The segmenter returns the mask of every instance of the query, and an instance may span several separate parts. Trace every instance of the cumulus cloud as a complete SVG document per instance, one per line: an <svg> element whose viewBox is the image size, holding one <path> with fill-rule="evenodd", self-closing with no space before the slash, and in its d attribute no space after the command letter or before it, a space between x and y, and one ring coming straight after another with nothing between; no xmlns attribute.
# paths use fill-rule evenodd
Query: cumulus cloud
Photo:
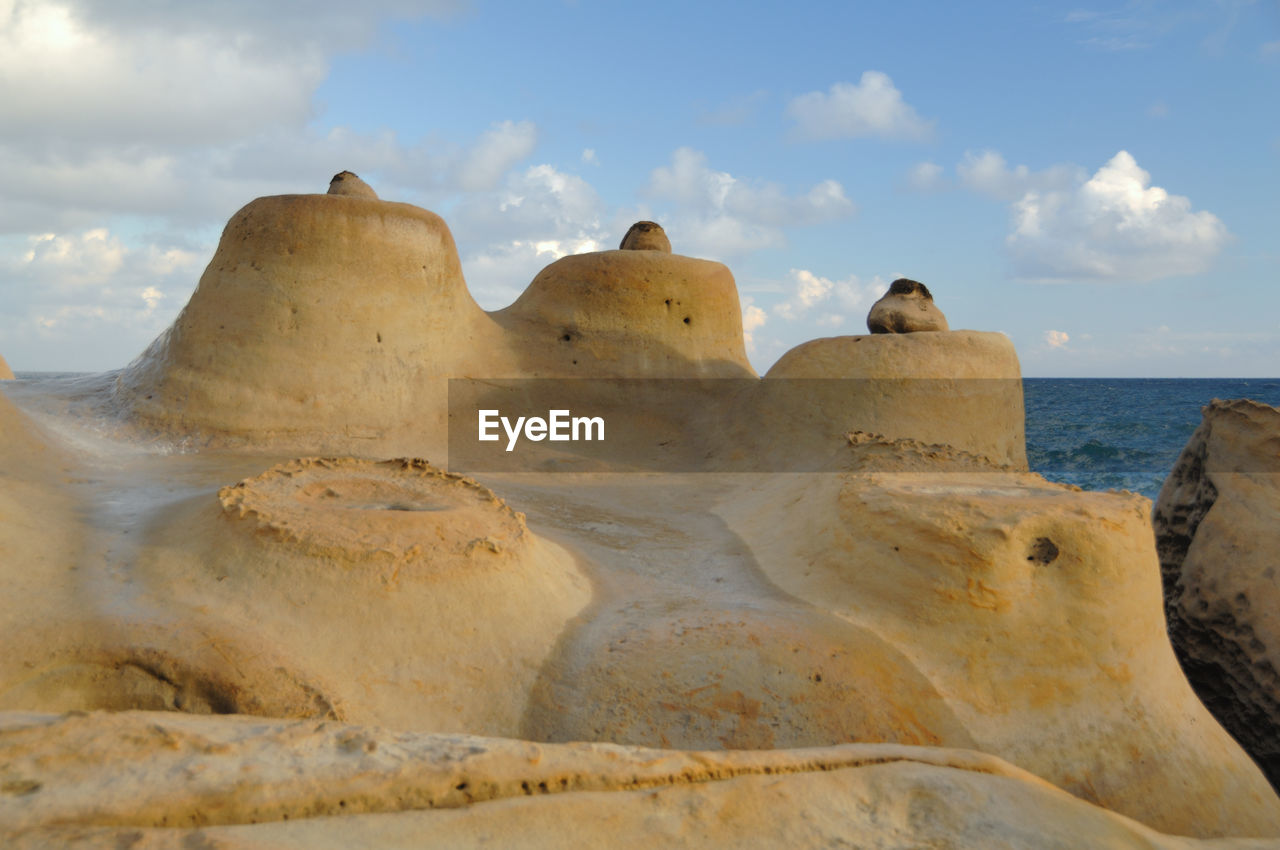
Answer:
<svg viewBox="0 0 1280 850"><path fill-rule="evenodd" d="M1063 331L1057 330L1047 330L1044 335L1044 339L1048 346L1052 348L1065 348L1070 339L1069 334Z"/></svg>
<svg viewBox="0 0 1280 850"><path fill-rule="evenodd" d="M536 143L537 129L532 122L525 121L519 122L505 121L487 130L457 163L456 185L464 191L481 191L494 188L510 169L530 156Z"/></svg>
<svg viewBox="0 0 1280 850"><path fill-rule="evenodd" d="M748 352L754 352L756 347L754 333L766 324L768 317L766 311L754 304L752 297L748 296L742 299L741 311L745 345Z"/></svg>
<svg viewBox="0 0 1280 850"><path fill-rule="evenodd" d="M51 369L109 368L121 365L143 349L173 318L194 287L205 252L162 241L133 247L104 227L79 232L42 233L19 240L11 237L0 242L0 300L7 306L0 318L0 337L19 345L27 352L28 368ZM95 362L87 362L68 351L68 339L94 352Z"/></svg>
<svg viewBox="0 0 1280 850"><path fill-rule="evenodd" d="M1190 200L1150 184L1150 177L1128 152L1121 151L1085 182L1065 189L1029 189L1013 206L1013 229L1005 242L1020 277L1045 281L1083 279L1145 281L1204 271L1229 238L1225 225L1209 211L1193 211Z"/></svg>
<svg viewBox="0 0 1280 850"><path fill-rule="evenodd" d="M966 152L956 171L961 183L968 188L997 199L1011 201L1022 197L1031 191L1048 191L1065 189L1083 181L1086 175L1082 168L1072 165L1056 165L1034 173L1025 164L1010 168L1002 155L993 150L985 150L979 153Z"/></svg>
<svg viewBox="0 0 1280 850"><path fill-rule="evenodd" d="M741 178L709 168L705 154L683 146L673 153L670 165L657 167L651 174L646 194L656 199L674 202L677 206L676 217L670 232L685 247L680 251L723 259L786 243L783 227L812 225L852 215L855 209L838 181L823 180L802 194L789 194L779 184Z"/></svg>
<svg viewBox="0 0 1280 850"><path fill-rule="evenodd" d="M558 170L546 163L510 175L499 190L469 194L458 204L450 218L470 288L481 305L491 310L511 303L543 266L567 254L600 250L605 243L604 207L593 186L581 177Z"/></svg>
<svg viewBox="0 0 1280 850"><path fill-rule="evenodd" d="M874 137L897 139L924 139L932 134L932 122L924 120L906 103L888 75L879 71L865 71L858 83L838 82L832 85L828 92L812 92L795 97L787 106L787 113L796 123L796 130L800 137L811 140Z"/></svg>
<svg viewBox="0 0 1280 850"><path fill-rule="evenodd" d="M843 324L847 318L861 319L875 301L887 291L888 285L879 275L865 281L853 274L839 281L817 275L807 269L789 269L784 287L789 297L773 306L773 314L786 321L813 320L820 326L829 327Z"/></svg>

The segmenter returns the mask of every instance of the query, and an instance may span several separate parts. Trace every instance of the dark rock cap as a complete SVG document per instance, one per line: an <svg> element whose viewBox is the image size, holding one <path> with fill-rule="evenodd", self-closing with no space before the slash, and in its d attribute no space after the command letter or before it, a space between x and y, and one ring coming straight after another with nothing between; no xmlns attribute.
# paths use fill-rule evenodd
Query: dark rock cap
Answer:
<svg viewBox="0 0 1280 850"><path fill-rule="evenodd" d="M633 224L629 229L620 244L620 250L655 250L667 253L672 253L670 242L661 225L651 221L640 221Z"/></svg>

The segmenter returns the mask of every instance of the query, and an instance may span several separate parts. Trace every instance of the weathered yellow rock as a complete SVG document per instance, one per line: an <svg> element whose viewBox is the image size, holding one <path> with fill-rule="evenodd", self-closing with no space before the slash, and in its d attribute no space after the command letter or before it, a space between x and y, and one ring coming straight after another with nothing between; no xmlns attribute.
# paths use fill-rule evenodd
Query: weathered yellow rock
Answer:
<svg viewBox="0 0 1280 850"><path fill-rule="evenodd" d="M0 380L9 380L15 378L14 374L7 363L1 355L0 358Z"/></svg>
<svg viewBox="0 0 1280 850"><path fill-rule="evenodd" d="M289 716L314 713L405 729L515 736L541 667L566 623L590 601L590 587L567 552L527 530L524 519L485 487L418 461L363 461L351 459L307 459L288 462L220 492L217 500L202 496L176 508L154 526L136 574L150 596L167 610L190 612L183 633L269 648L316 697L323 711L293 710ZM239 682L236 690L264 695L292 686L272 675ZM177 640L169 652L184 657L193 650Z"/></svg>
<svg viewBox="0 0 1280 850"><path fill-rule="evenodd" d="M522 374L529 377L626 377L630 378L751 377L755 374L746 356L737 291L731 272L719 263L650 250L617 250L565 256L543 269L516 302L493 316L513 338Z"/></svg>
<svg viewBox="0 0 1280 850"><path fill-rule="evenodd" d="M1003 334L971 331L833 337L810 341L787 351L767 373L765 379L793 382L818 409L809 421L817 426L806 439L820 439L833 446L841 442L844 432L858 431L945 445L988 458L993 464L1026 470L1025 415L1019 362L1012 343Z"/></svg>
<svg viewBox="0 0 1280 850"><path fill-rule="evenodd" d="M1048 483L1029 473L885 472L855 475L773 477L727 500L719 511L753 551L761 568L780 589L871 631L907 658L937 690L978 749L1000 756L1082 797L1167 832L1198 836L1280 835L1280 802L1252 763L1198 702L1178 667L1164 630L1158 566L1147 522L1149 502L1138 495L1090 493ZM786 534L775 533L779 505L791 507Z"/></svg>
<svg viewBox="0 0 1280 850"><path fill-rule="evenodd" d="M376 192L364 181L351 171L344 171L335 175L331 180L327 194L334 195L342 195L358 197L374 200L379 200Z"/></svg>
<svg viewBox="0 0 1280 850"><path fill-rule="evenodd" d="M1280 409L1248 400L1214 401L1203 409L1204 420L1192 436L1157 498L1153 519L1164 578L1170 635L1183 667L1201 699L1266 772L1273 786L1280 786L1280 634L1280 587L1275 579L1280 553Z"/></svg>
<svg viewBox="0 0 1280 850"><path fill-rule="evenodd" d="M1165 835L1080 800L997 758L964 750L875 745L769 752L683 753L596 744L542 745L480 737L401 734L334 723L295 723L134 712L83 716L0 715L0 751L7 752L0 798L0 835L13 850L54 846L80 848L203 846L242 848L598 847L887 848L946 847L979 850L1022 850L1029 847L1257 850L1275 845L1269 841L1202 842Z"/></svg>
<svg viewBox="0 0 1280 850"><path fill-rule="evenodd" d="M668 254L672 253L670 242L663 228L655 222L647 221L640 221L632 225L622 239L619 247L623 250L657 250Z"/></svg>
<svg viewBox="0 0 1280 850"><path fill-rule="evenodd" d="M447 377L467 374L470 356L486 357L495 327L467 292L451 233L438 216L414 206L343 195L292 195L260 198L239 211L228 223L216 252L191 299L170 328L119 376L117 398L130 415L162 431L232 438L249 436L254 443L282 442L345 451L376 444L382 452L395 437L441 438Z"/></svg>
<svg viewBox="0 0 1280 850"><path fill-rule="evenodd" d="M872 306L867 318L868 329L874 334L948 331L949 327L946 318L935 304L931 293L925 285L916 281L901 278L894 281L887 292Z"/></svg>

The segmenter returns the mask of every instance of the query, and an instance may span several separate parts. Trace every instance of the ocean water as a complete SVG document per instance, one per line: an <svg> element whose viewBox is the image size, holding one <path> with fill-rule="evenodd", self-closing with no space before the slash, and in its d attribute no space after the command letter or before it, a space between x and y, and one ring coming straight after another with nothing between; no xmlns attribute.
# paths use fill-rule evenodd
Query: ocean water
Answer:
<svg viewBox="0 0 1280 850"><path fill-rule="evenodd" d="M1201 408L1215 398L1225 399L1248 398L1280 408L1280 379L1043 379L1024 378L1027 449L1030 468L1048 479L1094 490L1123 489L1137 492L1154 499L1190 436L1202 421Z"/></svg>

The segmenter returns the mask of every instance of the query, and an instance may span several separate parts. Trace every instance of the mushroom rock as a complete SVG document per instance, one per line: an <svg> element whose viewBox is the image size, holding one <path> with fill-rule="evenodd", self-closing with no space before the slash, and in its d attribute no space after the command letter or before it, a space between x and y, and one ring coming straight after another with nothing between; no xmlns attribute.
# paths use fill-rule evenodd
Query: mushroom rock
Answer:
<svg viewBox="0 0 1280 850"><path fill-rule="evenodd" d="M1280 788L1280 620L1280 584L1275 580L1280 554L1280 410L1247 399L1228 401L1215 400L1203 409L1203 421L1191 437L1160 492L1152 515L1162 570L1170 637L1185 672L1204 703L1265 771L1274 787Z"/></svg>
<svg viewBox="0 0 1280 850"><path fill-rule="evenodd" d="M1029 473L946 471L930 474L915 471L764 478L723 499L717 511L753 552L764 575L782 591L870 631L906 658L938 692L973 743L961 743L1007 760L1080 797L1166 832L1204 837L1280 835L1280 800L1248 757L1204 708L1181 673L1165 632L1158 564L1147 520L1149 501L1134 494L1093 493L1047 482ZM790 505L784 529L779 527L778 505Z"/></svg>
<svg viewBox="0 0 1280 850"><path fill-rule="evenodd" d="M378 848L534 847L705 848L945 847L1014 850L1031 847L1131 850L1261 850L1273 841L1202 841L1159 833L1133 820L1089 804L996 757L966 750L867 744L795 751L688 753L591 743L541 744L484 737L397 732L340 723L290 723L249 718L130 712L58 716L26 713L0 718L0 745L13 755L5 762L5 792L0 798L0 836L9 848L171 847Z"/></svg>
<svg viewBox="0 0 1280 850"><path fill-rule="evenodd" d="M134 419L160 432L203 435L216 441L281 442L324 451L392 453L396 447L443 441L446 378L461 373L496 346L496 328L467 292L453 238L439 216L415 206L341 194L273 196L254 200L232 217L194 293L171 327L118 377L116 400Z"/></svg>
<svg viewBox="0 0 1280 850"><path fill-rule="evenodd" d="M333 176L330 183L327 194L332 195L339 195L363 198L373 200L379 200L376 192L364 181L352 172L345 170Z"/></svg>
<svg viewBox="0 0 1280 850"><path fill-rule="evenodd" d="M0 380L10 380L15 378L14 374L3 357L4 356L0 356Z"/></svg>
<svg viewBox="0 0 1280 850"><path fill-rule="evenodd" d="M746 355L738 294L732 273L720 263L650 250L615 250L566 256L545 267L512 305L491 315L509 334L523 375L534 377L720 378L756 376Z"/></svg>
<svg viewBox="0 0 1280 850"><path fill-rule="evenodd" d="M852 430L946 445L987 458L992 464L1026 470L1025 414L1019 361L1011 341L1001 333L957 331L946 334L884 334L825 338L804 343L785 353L765 375L766 381L788 382L794 389L777 391L779 406L792 410L804 405L813 411L804 421L810 426L808 435L795 434L795 439L816 440L833 447L844 445L844 435Z"/></svg>
<svg viewBox="0 0 1280 850"><path fill-rule="evenodd" d="M406 729L515 736L532 687L562 628L590 601L591 589L567 552L529 531L523 518L486 487L418 460L374 461L312 458L289 461L220 491L217 499L198 497L173 510L148 536L136 581L170 610L187 610L193 631L273 648L283 667L307 672L298 678L322 683L324 701L342 719ZM278 685L268 680L242 683L244 692L271 693Z"/></svg>
<svg viewBox="0 0 1280 850"><path fill-rule="evenodd" d="M897 334L928 331L948 331L948 325L945 317L935 304L932 295L925 285L917 281L901 278L892 283L887 293L872 306L867 319L867 325L872 334L893 333Z"/></svg>
<svg viewBox="0 0 1280 850"><path fill-rule="evenodd" d="M670 242L664 230L659 224L649 221L639 221L632 225L622 239L620 246L620 250L654 250L663 252L668 254L672 253Z"/></svg>

